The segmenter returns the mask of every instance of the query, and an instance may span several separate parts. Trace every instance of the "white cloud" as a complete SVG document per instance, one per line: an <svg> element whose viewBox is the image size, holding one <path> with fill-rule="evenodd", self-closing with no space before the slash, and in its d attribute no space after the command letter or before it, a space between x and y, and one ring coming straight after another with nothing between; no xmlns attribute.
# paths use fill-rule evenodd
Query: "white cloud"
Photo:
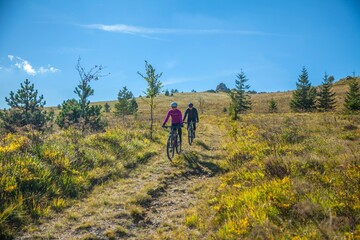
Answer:
<svg viewBox="0 0 360 240"><path fill-rule="evenodd" d="M43 67L41 67L38 69L38 73L45 73L49 72L54 73L61 71L60 70L49 65L48 66L47 68Z"/></svg>
<svg viewBox="0 0 360 240"><path fill-rule="evenodd" d="M151 28L121 24L106 25L104 24L90 24L88 25L82 25L82 27L93 29L110 32L116 32L125 34L129 34L136 35L149 38L150 35L159 34L227 34L248 35L273 35L268 33L256 31L231 30L217 29L189 29L167 28Z"/></svg>
<svg viewBox="0 0 360 240"><path fill-rule="evenodd" d="M17 57L18 61L19 60L16 64L15 62L15 66L22 70L24 70L27 74L31 75L35 75L36 73L36 72L33 67L32 67L28 61L22 59Z"/></svg>
<svg viewBox="0 0 360 240"><path fill-rule="evenodd" d="M49 65L46 67L40 67L36 70L28 61L20 57L11 55L8 55L8 59L12 62L15 62L14 66L21 70L25 71L28 75L32 75L33 76L37 74L43 74L48 72L55 73L60 71L60 70L56 68Z"/></svg>

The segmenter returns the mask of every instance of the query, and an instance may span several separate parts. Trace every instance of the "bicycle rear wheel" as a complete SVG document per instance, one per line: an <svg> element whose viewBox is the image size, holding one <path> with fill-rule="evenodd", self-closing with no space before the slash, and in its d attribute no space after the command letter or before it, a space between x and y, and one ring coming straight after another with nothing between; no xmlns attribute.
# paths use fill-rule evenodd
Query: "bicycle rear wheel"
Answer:
<svg viewBox="0 0 360 240"><path fill-rule="evenodd" d="M192 145L193 139L194 138L193 129L192 127L189 127L188 132L188 139L189 145Z"/></svg>
<svg viewBox="0 0 360 240"><path fill-rule="evenodd" d="M170 137L169 136L167 143L166 150L167 156L170 161L172 161L172 160L174 156L174 146L173 139Z"/></svg>

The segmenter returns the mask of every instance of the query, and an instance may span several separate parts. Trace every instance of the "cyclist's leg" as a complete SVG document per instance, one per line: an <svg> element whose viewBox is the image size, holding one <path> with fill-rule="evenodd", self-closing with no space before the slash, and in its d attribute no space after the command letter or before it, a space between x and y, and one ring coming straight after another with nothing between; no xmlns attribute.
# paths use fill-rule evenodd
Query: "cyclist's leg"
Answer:
<svg viewBox="0 0 360 240"><path fill-rule="evenodd" d="M195 135L196 125L196 121L193 121L194 133L194 137L195 139Z"/></svg>
<svg viewBox="0 0 360 240"><path fill-rule="evenodd" d="M182 142L182 131L180 123L178 126L178 130L179 138L180 142Z"/></svg>
<svg viewBox="0 0 360 240"><path fill-rule="evenodd" d="M171 125L171 131L174 135L176 133L176 129L177 131L176 125Z"/></svg>

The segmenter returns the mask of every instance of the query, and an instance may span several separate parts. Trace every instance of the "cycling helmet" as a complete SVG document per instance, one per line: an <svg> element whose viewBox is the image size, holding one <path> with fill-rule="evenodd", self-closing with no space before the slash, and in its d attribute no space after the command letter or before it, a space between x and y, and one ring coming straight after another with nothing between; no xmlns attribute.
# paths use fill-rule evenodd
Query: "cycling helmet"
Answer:
<svg viewBox="0 0 360 240"><path fill-rule="evenodd" d="M176 102L172 102L171 105L171 107L177 107L177 103Z"/></svg>
<svg viewBox="0 0 360 240"><path fill-rule="evenodd" d="M193 103L190 102L188 105L189 107L193 107Z"/></svg>

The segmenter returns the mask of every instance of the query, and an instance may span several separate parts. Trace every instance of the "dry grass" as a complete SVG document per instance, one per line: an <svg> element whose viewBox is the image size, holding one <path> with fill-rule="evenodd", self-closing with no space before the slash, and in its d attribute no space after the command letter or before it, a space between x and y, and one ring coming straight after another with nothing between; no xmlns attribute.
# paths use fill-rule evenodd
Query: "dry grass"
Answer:
<svg viewBox="0 0 360 240"><path fill-rule="evenodd" d="M189 102L192 102L199 111L200 114L213 115L227 115L224 112L224 108L229 109L230 99L227 93L222 93L198 92L196 93L176 93L172 96L159 95L155 100L156 104L155 114L157 122L161 122L169 108L170 103L174 101L178 103L180 110L185 111ZM289 105L289 103L292 97L292 91L285 92L261 93L255 94L251 94L252 110L248 113L268 113L268 108L269 102L272 98L276 101L279 113L287 113L291 112ZM348 90L347 80L342 80L333 86L333 90L336 94L336 112L343 112L343 105L346 93ZM137 102L139 106L137 117L140 119L148 120L150 116L149 108L146 102L146 98L137 98ZM112 113L105 113L105 116L112 122L120 122L120 119L114 117ZM109 101L112 111L116 102L117 101ZM200 107L200 98L204 101L203 107ZM97 102L96 104L104 105L106 102ZM133 117L129 117L130 121ZM360 81L359 77L357 81Z"/></svg>
<svg viewBox="0 0 360 240"><path fill-rule="evenodd" d="M359 116L344 116L340 114L347 85L337 84L333 89L338 95L337 112L300 114L290 113L289 102L292 96L292 92L252 94L253 109L242 116L240 122L231 122L223 107L229 108L230 99L226 93L176 93L171 97L161 95L156 98L155 121L155 142L150 142L147 138L148 120L150 116L149 108L144 99L138 99L139 109L136 118L129 116L124 121L110 113L104 113L104 117L110 122L106 132L83 137L72 132L58 132L46 137L44 145L33 149L32 142L19 137L13 144L17 150L13 157L25 154L42 157L47 164L54 164L55 171L61 172L70 169L77 177L73 181L81 187L80 201L59 193L50 201L52 209L61 213L48 212L53 220L45 218L42 226L30 225L25 236L54 237L64 236L69 239L79 237L85 239L108 238L194 239L260 238L270 236L322 237L327 236L341 237L353 233L353 222L358 210L353 193L358 191L355 186L348 186L359 180L357 175L360 137ZM176 156L172 164L167 160L164 149L167 133L160 126L172 101L178 102L180 110L184 112L189 102L193 102L200 115L200 120L195 141L191 147L184 143L183 153ZM321 196L323 192L342 193L341 198L337 198L343 205L333 210L330 195ZM279 114L267 114L268 102L273 97L278 105ZM40 218L45 214L38 205L31 203L32 213ZM257 197L261 189L272 195L271 202ZM260 216L270 218L254 223L254 219ZM290 222L295 222L304 229L302 233ZM79 160L79 169L68 167ZM116 101L108 102L113 110ZM252 210L259 215L249 217ZM23 146L14 144L24 140ZM74 188L67 188L68 196ZM263 205L255 205L259 198ZM336 222L329 224L330 216ZM289 229L293 234L281 232ZM200 98L204 104L200 108ZM342 223L342 219L351 225ZM8 190L12 191L10 184Z"/></svg>
<svg viewBox="0 0 360 240"><path fill-rule="evenodd" d="M216 239L243 239L266 238L275 239L296 237L322 239L353 238L358 235L359 195L358 183L360 179L359 170L360 115L344 116L333 113L315 113L299 114L287 113L285 114L251 114L243 115L241 122L236 122L227 126L229 133L226 146L228 163L230 171L221 178L221 183L216 190L203 195L204 202L195 207L198 211L190 210L185 223L190 229L196 228L205 236L212 237Z"/></svg>

